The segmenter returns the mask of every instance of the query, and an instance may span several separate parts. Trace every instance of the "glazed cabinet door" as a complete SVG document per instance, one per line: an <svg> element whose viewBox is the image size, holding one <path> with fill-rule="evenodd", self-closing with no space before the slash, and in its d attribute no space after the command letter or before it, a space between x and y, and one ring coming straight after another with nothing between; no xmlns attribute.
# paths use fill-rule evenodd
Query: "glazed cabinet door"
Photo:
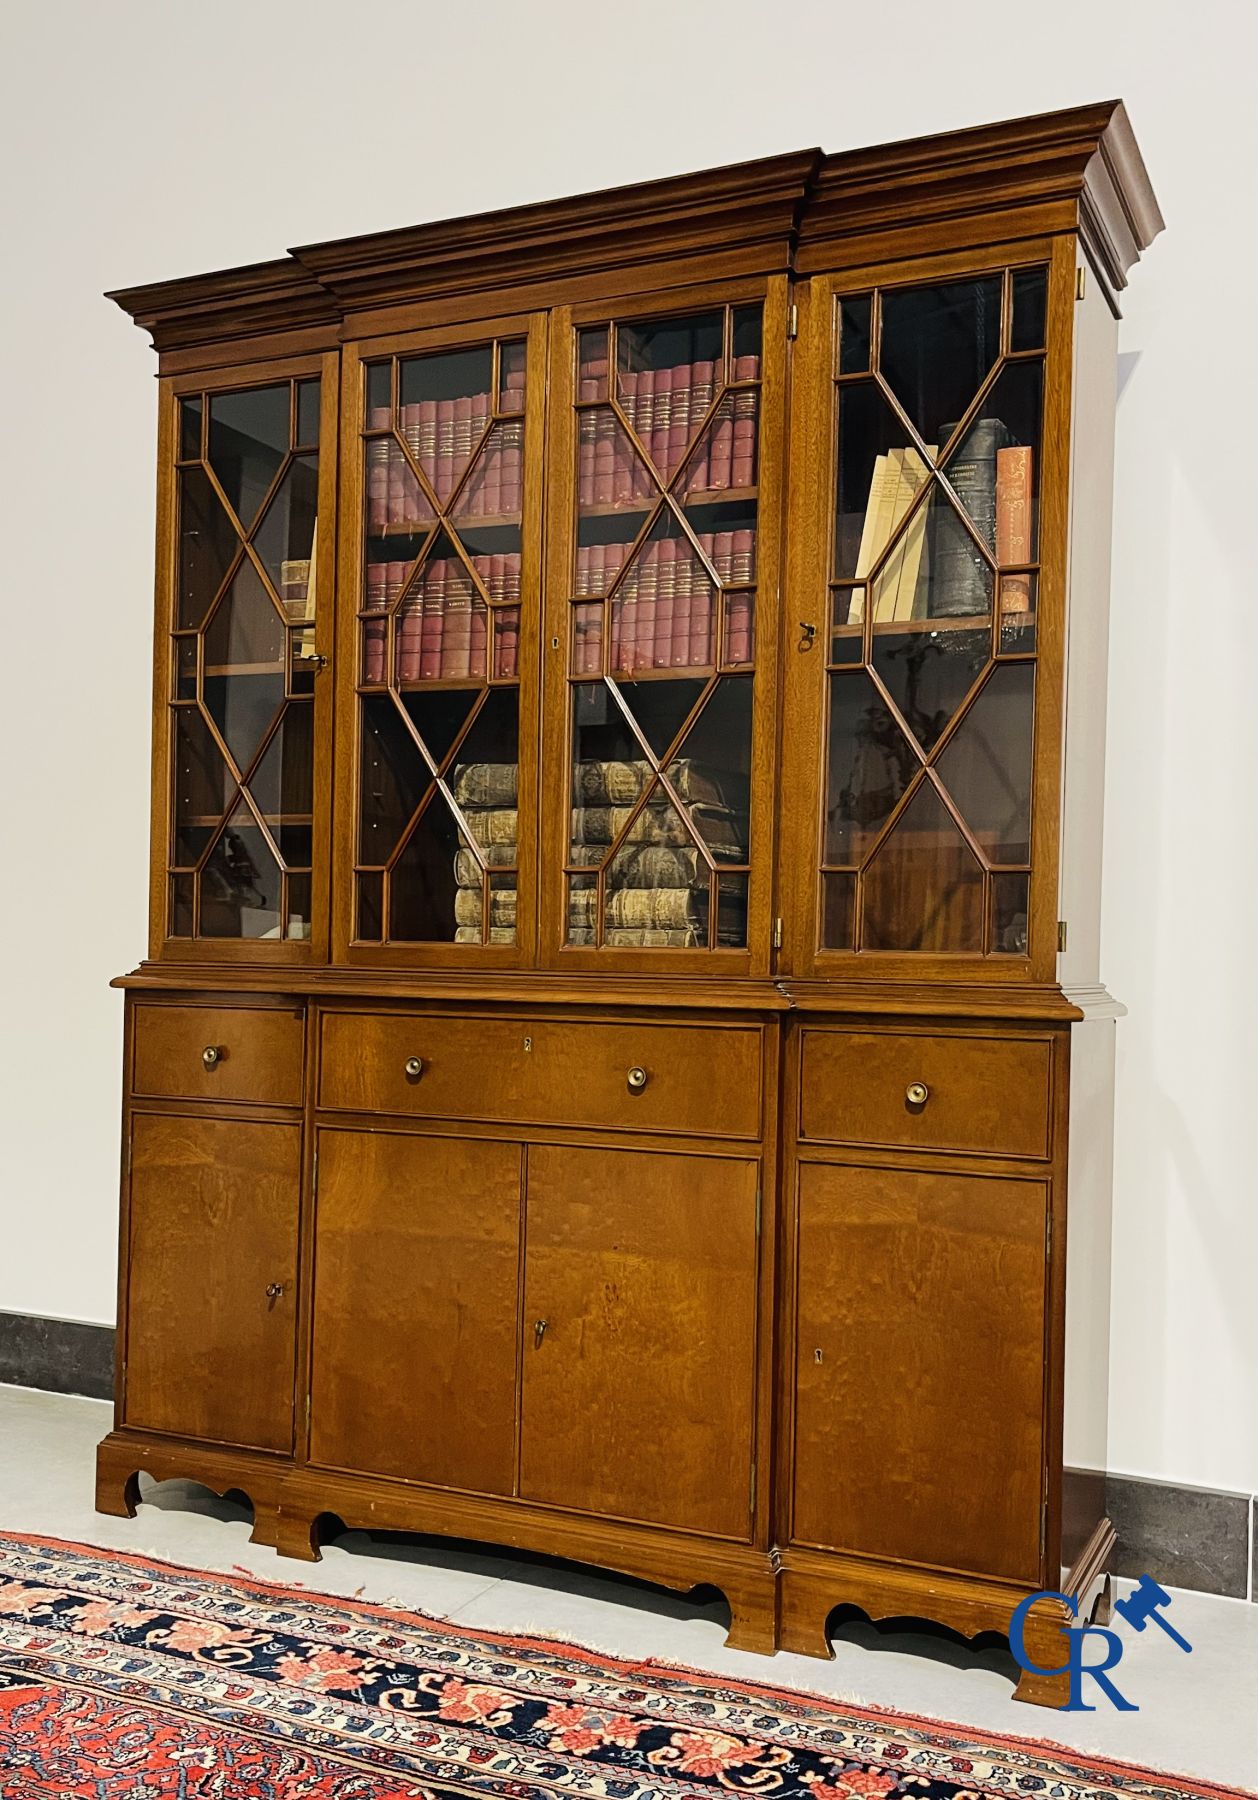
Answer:
<svg viewBox="0 0 1258 1800"><path fill-rule="evenodd" d="M313 1463L494 1494L511 1494L514 1485L521 1147L507 1142L326 1128L319 1133L312 1346L310 1456Z"/></svg>
<svg viewBox="0 0 1258 1800"><path fill-rule="evenodd" d="M299 1125L177 1115L134 1114L131 1128L127 1263L124 1417L128 1426L284 1453L293 1450L295 1328L301 1146Z"/></svg>
<svg viewBox="0 0 1258 1800"><path fill-rule="evenodd" d="M787 954L795 973L868 974L1002 980L1053 976L1062 693L1073 271L1050 241L814 281L803 289L793 391L790 596L784 773Z"/></svg>
<svg viewBox="0 0 1258 1800"><path fill-rule="evenodd" d="M1019 1580L1039 1579L1043 1496L1047 1184L1041 1181L805 1162L799 1167L792 1541L800 1544Z"/></svg>
<svg viewBox="0 0 1258 1800"><path fill-rule="evenodd" d="M545 338L540 315L359 343L346 352L342 425L341 649L336 954L352 962L468 967L529 965L535 956L536 776Z"/></svg>
<svg viewBox="0 0 1258 1800"><path fill-rule="evenodd" d="M163 385L160 445L163 540L155 720L153 954L290 963L327 957L331 683L324 671L331 655L335 539L337 358L329 356L179 380Z"/></svg>
<svg viewBox="0 0 1258 1800"><path fill-rule="evenodd" d="M756 1341L758 1163L729 1158L531 1145L528 1154L522 1413L521 1496L582 1511L745 1539L750 1532Z"/></svg>
<svg viewBox="0 0 1258 1800"><path fill-rule="evenodd" d="M595 303L555 312L551 335L546 682L543 905L545 958L564 966L755 972L768 969L776 690L776 630L786 348L786 284L777 280L735 293L724 287L679 306L675 293L611 317Z"/></svg>

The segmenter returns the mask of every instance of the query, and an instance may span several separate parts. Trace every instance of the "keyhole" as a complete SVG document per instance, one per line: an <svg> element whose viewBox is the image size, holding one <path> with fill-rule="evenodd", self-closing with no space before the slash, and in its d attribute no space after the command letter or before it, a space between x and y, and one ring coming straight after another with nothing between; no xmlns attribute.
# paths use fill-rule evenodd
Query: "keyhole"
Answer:
<svg viewBox="0 0 1258 1800"><path fill-rule="evenodd" d="M815 1363L820 1364L823 1362L823 1350L818 1346L814 1351L814 1357Z"/></svg>

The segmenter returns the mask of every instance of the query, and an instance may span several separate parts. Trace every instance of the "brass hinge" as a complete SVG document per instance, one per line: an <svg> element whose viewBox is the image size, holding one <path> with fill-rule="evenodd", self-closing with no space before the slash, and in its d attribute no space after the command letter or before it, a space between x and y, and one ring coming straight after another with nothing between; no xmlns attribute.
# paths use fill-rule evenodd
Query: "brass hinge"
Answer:
<svg viewBox="0 0 1258 1800"><path fill-rule="evenodd" d="M317 1151L313 1155L312 1172L312 1195L317 1196L319 1168L319 1156Z"/></svg>
<svg viewBox="0 0 1258 1800"><path fill-rule="evenodd" d="M758 1239L761 1235L762 1215L762 1188L758 1186L755 1195L755 1234Z"/></svg>
<svg viewBox="0 0 1258 1800"><path fill-rule="evenodd" d="M309 1430L311 1417L311 1394L307 1393L304 1406L305 1424L307 1431Z"/></svg>
<svg viewBox="0 0 1258 1800"><path fill-rule="evenodd" d="M774 919L772 933L772 948L781 950L783 943L783 918L779 916Z"/></svg>
<svg viewBox="0 0 1258 1800"><path fill-rule="evenodd" d="M1087 272L1086 265L1080 264L1076 270L1076 280L1075 295L1076 301L1084 300L1086 289L1086 280Z"/></svg>
<svg viewBox="0 0 1258 1800"><path fill-rule="evenodd" d="M1063 920L1057 920L1057 953L1064 953L1067 947L1067 941L1068 931L1067 922Z"/></svg>
<svg viewBox="0 0 1258 1800"><path fill-rule="evenodd" d="M793 302L788 305L787 324L787 340L793 340L797 338L798 330L798 305Z"/></svg>
<svg viewBox="0 0 1258 1800"><path fill-rule="evenodd" d="M754 1517L756 1505L757 1485L757 1463L753 1460L751 1464L750 1475L749 1510Z"/></svg>

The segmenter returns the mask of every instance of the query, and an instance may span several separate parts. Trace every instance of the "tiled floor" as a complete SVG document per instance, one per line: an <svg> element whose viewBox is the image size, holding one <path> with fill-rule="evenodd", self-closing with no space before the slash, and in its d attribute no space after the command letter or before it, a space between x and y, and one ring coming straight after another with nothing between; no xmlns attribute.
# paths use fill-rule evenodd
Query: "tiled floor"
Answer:
<svg viewBox="0 0 1258 1800"><path fill-rule="evenodd" d="M1069 1714L1010 1703L1014 1664L1006 1651L971 1652L951 1641L854 1623L841 1629L830 1664L786 1653L770 1658L724 1649L726 1614L722 1603L696 1603L630 1582L461 1547L353 1533L326 1547L318 1565L299 1564L250 1544L248 1512L181 1482L150 1488L134 1522L97 1515L92 1505L94 1445L111 1424L108 1404L0 1387L0 1530L25 1531L113 1547L217 1571L246 1570L268 1580L407 1606L484 1628L558 1636L621 1656L659 1658L741 1677L1025 1735L1049 1738L1176 1772L1258 1790L1258 1604L1180 1593L1174 1596L1172 1620L1194 1647L1189 1657L1154 1627L1131 1639L1121 1667L1120 1686L1140 1711Z"/></svg>

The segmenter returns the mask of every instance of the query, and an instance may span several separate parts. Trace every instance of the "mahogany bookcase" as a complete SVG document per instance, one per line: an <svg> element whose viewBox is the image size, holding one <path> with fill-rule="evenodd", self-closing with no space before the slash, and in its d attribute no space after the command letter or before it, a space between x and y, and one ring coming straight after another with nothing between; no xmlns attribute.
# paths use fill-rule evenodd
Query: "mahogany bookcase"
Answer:
<svg viewBox="0 0 1258 1800"><path fill-rule="evenodd" d="M117 1422L99 1449L98 1506L134 1513L141 1471L246 1493L256 1540L308 1559L336 1520L526 1547L675 1586L723 1589L735 1645L825 1653L835 1606L1003 1633L1018 1600L1046 1587L1103 1610L1113 1533L1104 1513L1113 1003L1099 981L1098 940L1116 320L1127 273L1162 223L1121 103L1112 103L860 152L803 152L591 196L301 248L273 262L114 294L160 354L150 945L127 990ZM1028 1639L1052 1663L1065 1605L1042 1601ZM1054 1681L1026 1675L1020 1697L1056 1700Z"/></svg>

